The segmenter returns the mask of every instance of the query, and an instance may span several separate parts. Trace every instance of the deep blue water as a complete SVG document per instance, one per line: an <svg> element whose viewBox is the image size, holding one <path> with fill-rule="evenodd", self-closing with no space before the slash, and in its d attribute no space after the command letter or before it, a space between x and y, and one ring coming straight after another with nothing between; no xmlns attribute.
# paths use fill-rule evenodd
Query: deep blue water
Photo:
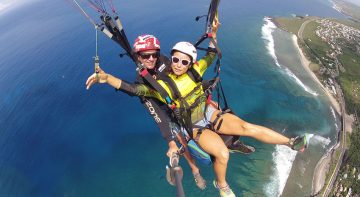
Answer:
<svg viewBox="0 0 360 197"><path fill-rule="evenodd" d="M86 79L93 71L93 57L95 53L95 32L93 27L69 1L52 1L38 0L18 6L23 1L13 1L14 7L6 12L0 12L0 163L0 196L175 196L175 189L168 185L164 177L168 160L165 154L167 148L152 120L139 103L138 99L116 92L108 86L96 86L87 92L84 86ZM222 25L219 31L219 43L224 55L222 75L226 93L235 112L247 121L268 126L279 131L285 130L286 135L293 135L316 130L318 134L326 138L335 138L334 124L327 106L327 102L315 97L300 96L302 91L296 84L291 84L285 75L281 75L268 54L261 33L264 16L288 16L293 13L335 17L341 17L325 0L283 1L272 0L266 1L245 1L227 0L220 3L220 18ZM203 30L203 24L194 20L196 15L206 14L208 1L178 1L142 0L122 1L115 2L130 42L139 34L148 33L156 35L162 43L162 51L167 54L173 44L181 40L195 41ZM228 179L235 192L241 196L265 195L264 187L269 181L272 174L274 146L262 144L251 139L243 139L248 143L257 146L257 152L250 156L232 155L229 166ZM122 52L118 46L103 35L99 35L99 52L102 68L108 72L131 82L135 77L134 67L127 58L119 59L118 54ZM214 177L211 167L201 166L202 171L209 184L207 189L203 192L198 191L193 181L188 166L182 162L185 173L184 186L187 196L214 196L218 194L210 184ZM97 15L93 10L87 9L93 16Z"/></svg>

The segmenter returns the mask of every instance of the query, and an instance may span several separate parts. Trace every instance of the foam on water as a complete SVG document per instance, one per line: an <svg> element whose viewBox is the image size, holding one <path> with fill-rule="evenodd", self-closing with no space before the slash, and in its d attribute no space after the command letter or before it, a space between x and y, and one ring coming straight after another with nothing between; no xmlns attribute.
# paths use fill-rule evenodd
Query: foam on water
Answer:
<svg viewBox="0 0 360 197"><path fill-rule="evenodd" d="M332 8L341 13L342 12L340 7L336 5L336 3L335 2L331 0L330 3L331 1L332 7Z"/></svg>
<svg viewBox="0 0 360 197"><path fill-rule="evenodd" d="M272 22L270 18L266 17L264 19L265 23L262 27L262 37L264 40L266 44L266 47L270 56L274 59L275 63L281 70L283 72L287 75L289 76L300 86L307 92L315 96L319 96L318 95L315 91L312 90L304 84L301 81L298 77L287 68L279 64L278 59L275 53L275 48L274 39L272 33L276 28L275 24Z"/></svg>
<svg viewBox="0 0 360 197"><path fill-rule="evenodd" d="M275 150L272 155L273 156L273 160L275 164L273 171L274 171L270 178L270 182L266 185L265 186L265 193L269 196L280 196L285 186L291 170L293 162L295 159L297 152L293 150L292 150L286 146L280 145L275 146Z"/></svg>
<svg viewBox="0 0 360 197"><path fill-rule="evenodd" d="M266 17L264 19L265 23L262 27L262 37L264 40L266 44L266 47L268 51L271 56L275 61L275 64L280 67L281 67L278 61L277 57L275 53L275 47L274 40L272 34L272 33L276 28L275 24L271 22L270 18Z"/></svg>
<svg viewBox="0 0 360 197"><path fill-rule="evenodd" d="M338 119L337 118L335 111L332 106L331 108L330 106L330 109L334 118L334 120ZM335 122L335 126L337 131L339 130L339 126L336 122L336 120Z"/></svg>
<svg viewBox="0 0 360 197"><path fill-rule="evenodd" d="M309 134L312 136L309 138L313 139L310 141L310 144L317 145L317 144L322 146L324 148L331 143L331 142L330 138L325 138L321 136L312 134Z"/></svg>
<svg viewBox="0 0 360 197"><path fill-rule="evenodd" d="M270 182L264 186L264 190L267 196L281 196L292 168L297 152L293 150L286 146L281 145L277 145L272 155L273 157L273 161L275 165L273 169L273 173L270 178ZM330 144L331 140L328 138L324 138L324 137L312 134L308 134L309 146L311 144L316 145L314 144L319 144L324 147ZM304 163L301 169L302 175L305 171L306 167L309 163Z"/></svg>

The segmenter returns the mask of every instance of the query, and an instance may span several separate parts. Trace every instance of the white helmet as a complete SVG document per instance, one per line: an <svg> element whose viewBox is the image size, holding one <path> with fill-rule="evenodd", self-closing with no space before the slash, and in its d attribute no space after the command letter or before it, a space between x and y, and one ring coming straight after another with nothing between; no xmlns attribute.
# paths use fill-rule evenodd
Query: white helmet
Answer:
<svg viewBox="0 0 360 197"><path fill-rule="evenodd" d="M197 55L197 51L196 49L191 43L187 42L178 42L178 44L177 42L173 48L172 47L172 52L177 51L181 52L188 55L192 58L192 63L195 63L196 61Z"/></svg>

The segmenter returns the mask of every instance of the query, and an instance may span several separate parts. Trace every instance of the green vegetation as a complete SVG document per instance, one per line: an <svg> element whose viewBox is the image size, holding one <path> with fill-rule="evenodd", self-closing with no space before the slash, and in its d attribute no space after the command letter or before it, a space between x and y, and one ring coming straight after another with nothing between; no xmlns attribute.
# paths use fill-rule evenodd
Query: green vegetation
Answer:
<svg viewBox="0 0 360 197"><path fill-rule="evenodd" d="M305 28L303 34L303 39L307 47L306 48L308 49L306 53L310 58L310 61L315 62L317 62L327 67L331 67L328 65L334 61L326 56L326 51L328 51L331 49L329 44L325 42L319 37L314 33L317 29L319 25L317 22L313 21L309 23L308 23Z"/></svg>
<svg viewBox="0 0 360 197"><path fill-rule="evenodd" d="M312 63L309 67L322 79L334 78L339 83L343 91L344 95L347 113L354 114L360 117L360 58L358 41L348 39L348 37L339 37L344 33L350 35L349 32L341 32L346 31L331 22L340 22L343 24L360 30L360 25L350 21L329 20L313 20L316 18L298 18L288 19L280 18L275 20L278 26L283 29L296 35L301 28L302 23L308 22L302 33L302 38L299 39L299 45L302 49L307 57ZM351 136L346 138L348 151L336 181L332 196L338 195L345 196L350 193L351 187L351 195L360 194L360 128L354 128ZM333 173L341 150L337 149L333 154L331 164L327 176L326 184ZM355 125L359 125L359 120L356 120ZM316 34L320 30L326 30L321 33ZM337 31L343 33L332 33Z"/></svg>
<svg viewBox="0 0 360 197"><path fill-rule="evenodd" d="M354 28L359 29L360 29L360 24L359 22L355 22L353 21L347 20L333 19L333 21L335 21L339 23L341 23Z"/></svg>
<svg viewBox="0 0 360 197"><path fill-rule="evenodd" d="M341 64L339 73L336 67L336 59L327 54L334 51L328 43L324 41L315 33L319 28L321 24L315 20L315 17L307 17L305 18L277 18L273 20L283 29L297 35L297 34L303 22L313 20L307 24L303 32L303 42L299 39L299 45L303 50L308 59L315 64L320 64L317 66L311 65L314 72L323 80L335 75L334 73L338 73L337 80L341 86L345 95L346 105L347 112L352 114L355 113L360 117L360 56L357 51L356 44L349 42L344 39L338 39L337 41L342 50L342 54L339 54L336 58ZM342 23L352 27L356 27L360 29L360 25L351 21L338 20L332 19L330 20L334 22L342 22ZM325 68L321 69L321 67Z"/></svg>
<svg viewBox="0 0 360 197"><path fill-rule="evenodd" d="M350 187L351 189L351 195L348 196L355 196L355 194L360 194L360 182L358 179L359 169L360 169L350 165L345 165L339 173L337 182L336 182L331 195L329 196L336 196L336 194L339 194L339 196L347 196L350 191Z"/></svg>
<svg viewBox="0 0 360 197"><path fill-rule="evenodd" d="M340 75L340 82L342 86L343 91L345 95L346 107L348 112L351 113L356 113L359 117L360 102L359 104L360 97L359 99L360 93L359 87L360 85L360 79L355 79L352 77L354 76L342 74L344 75Z"/></svg>
<svg viewBox="0 0 360 197"><path fill-rule="evenodd" d="M334 192L338 193L344 196L349 192L349 188L351 188L353 197L356 194L360 194L360 155L359 147L358 146L360 142L360 130L358 129L354 129L350 137L351 143L350 147L347 153L348 155L347 159L345 160L335 184L336 185L336 189L334 189ZM341 191L341 189L339 188L341 188L346 191ZM347 190L344 189L347 188Z"/></svg>
<svg viewBox="0 0 360 197"><path fill-rule="evenodd" d="M338 164L338 160L340 153L341 152L337 149L336 148L334 153L333 151L331 158L332 158L332 162L331 160L329 168L328 171L328 173L326 175L325 184L321 191L320 196L322 196L323 195L325 191L324 191L327 186L328 183L336 168L337 162Z"/></svg>
<svg viewBox="0 0 360 197"><path fill-rule="evenodd" d="M297 18L299 17L293 18L279 17L274 19L274 22L278 24L281 28L282 29L289 32L294 34L297 35L297 31L298 33L300 27L302 23L306 21L306 18Z"/></svg>
<svg viewBox="0 0 360 197"><path fill-rule="evenodd" d="M310 63L309 68L310 66L310 69L314 72L318 72L320 69L320 65L315 63Z"/></svg>
<svg viewBox="0 0 360 197"><path fill-rule="evenodd" d="M349 149L351 143L351 139L350 136L352 136L347 133L350 131L346 131L346 148Z"/></svg>
<svg viewBox="0 0 360 197"><path fill-rule="evenodd" d="M360 130L357 129L353 131L350 137L351 143L350 147L348 151L349 157L349 163L353 166L359 168L360 166L360 153L358 145L360 144Z"/></svg>
<svg viewBox="0 0 360 197"><path fill-rule="evenodd" d="M360 55L353 55L356 54L356 47L354 50L354 46L350 45L343 48L343 54L339 56L339 60L342 65L344 65L345 72L340 72L340 83L342 87L344 94L345 94L346 104L347 111L350 113L356 113L359 117L360 113Z"/></svg>

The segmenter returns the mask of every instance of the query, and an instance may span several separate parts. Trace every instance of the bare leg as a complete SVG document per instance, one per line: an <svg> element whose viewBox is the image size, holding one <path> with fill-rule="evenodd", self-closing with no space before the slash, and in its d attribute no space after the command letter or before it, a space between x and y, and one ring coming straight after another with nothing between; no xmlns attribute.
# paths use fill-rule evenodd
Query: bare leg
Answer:
<svg viewBox="0 0 360 197"><path fill-rule="evenodd" d="M224 187L227 186L226 177L227 164L229 159L229 152L223 141L220 137L219 135L212 131L207 129L205 129L200 136L198 143L206 152L215 157L215 160L213 164L214 171L216 176L217 182L220 187ZM197 130L195 130L193 135L194 138L197 134Z"/></svg>
<svg viewBox="0 0 360 197"><path fill-rule="evenodd" d="M275 144L288 145L290 139L286 137L281 134L274 131L268 128L261 126L249 123L244 121L238 117L232 114L228 113L225 114L221 116L223 120L222 124L218 132L223 134L232 135L246 136L254 138L262 142L270 144ZM212 123L215 120L216 116L219 112L219 110L217 110L213 115L211 119ZM215 126L216 129L220 121L218 121L218 122Z"/></svg>
<svg viewBox="0 0 360 197"><path fill-rule="evenodd" d="M177 137L178 139L185 149L184 156L188 163L191 169L193 174L197 174L199 173L199 169L196 165L196 163L192 156L190 154L188 149L187 144L185 140L182 136L178 134Z"/></svg>

